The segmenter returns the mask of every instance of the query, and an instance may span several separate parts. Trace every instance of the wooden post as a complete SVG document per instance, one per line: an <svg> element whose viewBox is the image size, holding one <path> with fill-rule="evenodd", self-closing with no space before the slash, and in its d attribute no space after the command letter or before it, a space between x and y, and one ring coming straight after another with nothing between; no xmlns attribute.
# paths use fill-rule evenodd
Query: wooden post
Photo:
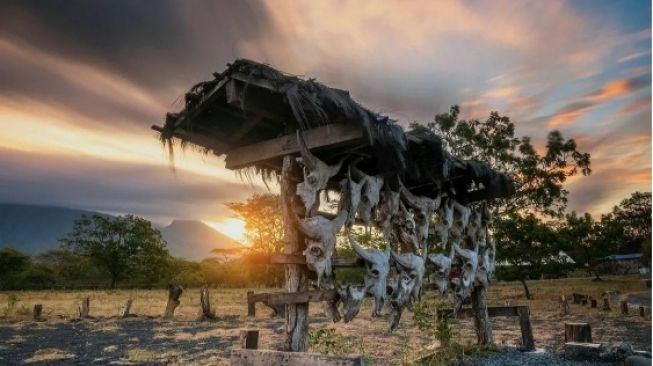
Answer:
<svg viewBox="0 0 653 366"><path fill-rule="evenodd" d="M590 298L591 308L597 308L597 300L593 298Z"/></svg>
<svg viewBox="0 0 653 366"><path fill-rule="evenodd" d="M33 320L36 321L41 321L42 319L42 304L35 304L33 310Z"/></svg>
<svg viewBox="0 0 653 366"><path fill-rule="evenodd" d="M474 322L478 345L488 345L493 343L493 339L491 322L488 315L486 299L487 291L486 287L482 286L475 286L472 291L471 297L472 303L472 308L474 315Z"/></svg>
<svg viewBox="0 0 653 366"><path fill-rule="evenodd" d="M83 298L85 299L80 300L79 308L78 309L80 318L86 318L89 316L90 306L90 298L88 297Z"/></svg>
<svg viewBox="0 0 653 366"><path fill-rule="evenodd" d="M240 345L241 349L257 349L258 345L259 331L257 330L240 330Z"/></svg>
<svg viewBox="0 0 653 366"><path fill-rule="evenodd" d="M175 310L180 303L179 298L183 292L183 288L178 285L170 284L168 286L169 294L165 311L164 318L169 318L173 317Z"/></svg>
<svg viewBox="0 0 653 366"><path fill-rule="evenodd" d="M204 285L200 290L200 303L201 307L199 317L198 315L198 320L215 319L215 314L211 309L209 295L208 286Z"/></svg>
<svg viewBox="0 0 653 366"><path fill-rule="evenodd" d="M120 318L127 318L130 314L130 310L133 300L130 298L125 301L125 302L120 313Z"/></svg>
<svg viewBox="0 0 653 366"><path fill-rule="evenodd" d="M522 335L522 339L523 347L526 351L535 351L535 346L531 324L530 319L529 308L525 307L519 307L518 310L520 326Z"/></svg>
<svg viewBox="0 0 653 366"><path fill-rule="evenodd" d="M247 294L248 314L249 317L255 317L256 313L256 306L255 308L256 303L253 301L252 297L254 294L254 292L252 291L248 291Z"/></svg>
<svg viewBox="0 0 653 366"><path fill-rule="evenodd" d="M587 323L565 323L565 342L590 343L592 343L591 326Z"/></svg>
<svg viewBox="0 0 653 366"><path fill-rule="evenodd" d="M628 315L628 304L627 300L622 300L620 303L621 314L624 315Z"/></svg>
<svg viewBox="0 0 653 366"><path fill-rule="evenodd" d="M642 306L640 306L639 309L639 314L641 317L645 317L645 308Z"/></svg>
<svg viewBox="0 0 653 366"><path fill-rule="evenodd" d="M578 304L582 302L583 298L583 296L582 294L574 293L572 294L573 298L573 302L574 304Z"/></svg>
<svg viewBox="0 0 653 366"><path fill-rule="evenodd" d="M283 161L282 172L280 184L281 202L284 225L285 241L284 254L301 254L305 247L304 238L296 226L292 210L295 203L296 185L293 181L293 176L301 176L293 156L285 155ZM308 352L308 323L309 303L300 303L298 304L289 304L286 309L286 337L284 349L288 351L299 352ZM305 267L297 264L286 264L285 268L286 280L286 290L290 292L305 291L307 287L307 276Z"/></svg>
<svg viewBox="0 0 653 366"><path fill-rule="evenodd" d="M564 295L562 295L560 301L560 311L561 315L568 315L570 310L569 307L569 305L567 297Z"/></svg>
<svg viewBox="0 0 653 366"><path fill-rule="evenodd" d="M604 298L603 301L603 305L602 310L607 311L611 311L610 304L610 302L608 298Z"/></svg>

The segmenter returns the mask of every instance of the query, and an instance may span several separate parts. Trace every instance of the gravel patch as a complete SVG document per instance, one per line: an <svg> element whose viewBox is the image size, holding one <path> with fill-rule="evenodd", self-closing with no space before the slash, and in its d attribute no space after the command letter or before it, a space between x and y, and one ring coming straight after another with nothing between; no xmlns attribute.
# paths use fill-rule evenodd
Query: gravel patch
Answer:
<svg viewBox="0 0 653 366"><path fill-rule="evenodd" d="M498 352L488 357L462 361L455 364L457 366L540 366L544 365L559 366L612 366L616 363L599 361L582 361L568 360L558 355L546 352L522 352L512 349Z"/></svg>

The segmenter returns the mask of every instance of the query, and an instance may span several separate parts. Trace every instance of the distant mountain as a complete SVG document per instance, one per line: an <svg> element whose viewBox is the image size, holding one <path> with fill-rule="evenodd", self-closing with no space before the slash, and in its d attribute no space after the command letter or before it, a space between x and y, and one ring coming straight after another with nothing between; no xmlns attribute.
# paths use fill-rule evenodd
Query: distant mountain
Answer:
<svg viewBox="0 0 653 366"><path fill-rule="evenodd" d="M29 254L36 254L50 249L59 247L58 239L72 230L73 222L85 214L90 215L99 213L90 211L62 207L15 204L0 204L0 247L6 247L10 246ZM169 250L173 256L194 260L200 260L212 256L211 249L222 248L243 247L238 242L199 221L187 220L175 220L168 226L160 228L163 238L167 241Z"/></svg>
<svg viewBox="0 0 653 366"><path fill-rule="evenodd" d="M90 215L96 212L61 207L12 204L0 204L0 247L11 246L26 253L33 254L60 246L58 239L72 230L73 222L85 214Z"/></svg>
<svg viewBox="0 0 653 366"><path fill-rule="evenodd" d="M200 221L190 220L174 220L170 225L161 229L161 233L168 244L168 249L173 256L196 260L200 260L212 256L211 250L215 248L223 249L227 248L242 247L240 243L223 234Z"/></svg>

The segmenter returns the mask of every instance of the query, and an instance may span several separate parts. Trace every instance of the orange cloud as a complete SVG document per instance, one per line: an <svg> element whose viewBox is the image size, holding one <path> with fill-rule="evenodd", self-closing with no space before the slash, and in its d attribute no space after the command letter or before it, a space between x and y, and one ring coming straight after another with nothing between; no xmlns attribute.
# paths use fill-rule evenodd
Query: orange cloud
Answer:
<svg viewBox="0 0 653 366"><path fill-rule="evenodd" d="M619 79L610 81L603 86L599 91L594 93L587 98L590 100L603 101L609 99L619 97L627 94L631 92L632 90L629 79Z"/></svg>
<svg viewBox="0 0 653 366"><path fill-rule="evenodd" d="M483 94L484 97L495 98L500 98L509 96L513 94L516 90L516 88L512 87L501 87L490 90Z"/></svg>

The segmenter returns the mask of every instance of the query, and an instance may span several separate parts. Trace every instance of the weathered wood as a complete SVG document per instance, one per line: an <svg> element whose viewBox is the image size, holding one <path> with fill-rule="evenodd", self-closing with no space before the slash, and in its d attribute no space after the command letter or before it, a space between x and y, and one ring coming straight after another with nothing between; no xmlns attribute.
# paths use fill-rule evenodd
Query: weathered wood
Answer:
<svg viewBox="0 0 653 366"><path fill-rule="evenodd" d="M269 159L299 152L299 147L297 143L296 132L277 138L263 141L253 144L232 149L226 152L225 165L227 169L238 169L250 166L256 163ZM363 133L359 127L351 124L337 123L323 126L304 131L304 138L309 149L317 148L332 145L360 140L364 137ZM294 181L289 176L289 182ZM296 185L291 183L293 187Z"/></svg>
<svg viewBox="0 0 653 366"><path fill-rule="evenodd" d="M601 344L590 343L580 342L566 342L564 348L564 354L565 358L570 359L581 359L579 360L597 359L600 357L601 349Z"/></svg>
<svg viewBox="0 0 653 366"><path fill-rule="evenodd" d="M564 295L562 295L559 302L559 306L560 314L563 315L568 315L570 311L570 309L567 297Z"/></svg>
<svg viewBox="0 0 653 366"><path fill-rule="evenodd" d="M42 319L42 311L43 307L42 304L35 304L33 310L33 320L36 321L41 321Z"/></svg>
<svg viewBox="0 0 653 366"><path fill-rule="evenodd" d="M297 352L287 352L267 350L257 350L235 349L231 351L230 364L233 366L266 366L270 365L281 366L300 366L309 365L332 366L364 366L364 359L359 356L331 356L313 353Z"/></svg>
<svg viewBox="0 0 653 366"><path fill-rule="evenodd" d="M487 288L484 286L474 286L471 296L473 316L478 345L486 345L493 344L492 326L489 318L486 299L487 293Z"/></svg>
<svg viewBox="0 0 653 366"><path fill-rule="evenodd" d="M590 299L591 304L591 308L597 308L597 300L593 298Z"/></svg>
<svg viewBox="0 0 653 366"><path fill-rule="evenodd" d="M590 343L592 343L591 326L587 323L582 323L575 322L571 323L565 323L565 342Z"/></svg>
<svg viewBox="0 0 653 366"><path fill-rule="evenodd" d="M258 349L259 330L240 330L240 345L241 349Z"/></svg>
<svg viewBox="0 0 653 366"><path fill-rule="evenodd" d="M603 305L602 310L605 311L611 311L610 302L608 298L603 298Z"/></svg>
<svg viewBox="0 0 653 366"><path fill-rule="evenodd" d="M641 317L645 317L645 308L641 306L639 308L639 314Z"/></svg>
<svg viewBox="0 0 653 366"><path fill-rule="evenodd" d="M207 285L203 285L200 290L200 306L201 306L199 315L197 320L206 320L215 319L215 314L212 310L210 305L210 301L208 287Z"/></svg>
<svg viewBox="0 0 653 366"><path fill-rule="evenodd" d="M314 290L316 291L292 292L262 293L248 295L248 302L262 302L268 305L295 304L314 302L334 301L338 296L336 290Z"/></svg>
<svg viewBox="0 0 653 366"><path fill-rule="evenodd" d="M178 128L174 131L173 136L180 139L191 143L196 145L201 146L210 150L217 155L221 155L229 149L229 145L226 143L199 133L188 131L182 128ZM163 131L163 128L159 126L153 125L151 128L156 131L161 132Z"/></svg>
<svg viewBox="0 0 653 366"><path fill-rule="evenodd" d="M621 314L624 315L628 315L628 304L627 300L622 300L621 302L620 300L620 304Z"/></svg>
<svg viewBox="0 0 653 366"><path fill-rule="evenodd" d="M301 210L302 205L294 201L296 194L296 183L292 176L300 176L301 172L292 155L286 155L283 159L283 163L280 184L281 202L284 227L284 254L300 254L305 248L305 243L303 235L296 226L294 214L291 210L297 209ZM309 302L286 305L286 339L284 345L284 350L295 352L306 352L308 348L308 326ZM287 264L285 268L286 280L286 291L291 292L299 292L306 291L308 286L307 270L305 266L294 264ZM296 146L295 138L293 134L290 140Z"/></svg>
<svg viewBox="0 0 653 366"><path fill-rule="evenodd" d="M130 310L133 300L130 298L126 300L122 308L119 316L121 317L119 318L127 318L130 314Z"/></svg>
<svg viewBox="0 0 653 366"><path fill-rule="evenodd" d="M254 298L253 299L254 292L252 291L248 291L247 294L248 314L249 317L255 317L256 315L256 308L255 306L256 302Z"/></svg>
<svg viewBox="0 0 653 366"><path fill-rule="evenodd" d="M522 335L522 345L525 351L535 351L535 344L531 325L530 318L530 311L528 307L520 307L518 310L519 317L519 321Z"/></svg>
<svg viewBox="0 0 653 366"><path fill-rule="evenodd" d="M243 260L249 264L276 264L280 265L291 264L296 264L305 265L305 258L303 255L293 254L251 254L243 257ZM363 259L358 257L354 258L336 257L332 260L333 267L362 267L366 265Z"/></svg>
<svg viewBox="0 0 653 366"><path fill-rule="evenodd" d="M179 298L183 292L183 288L178 285L170 284L168 287L169 294L166 307L164 314L164 318L170 318L174 316L174 312L177 307L180 303Z"/></svg>
<svg viewBox="0 0 653 366"><path fill-rule="evenodd" d="M87 318L89 317L90 307L90 299L88 296L80 300L78 310L80 319L81 318Z"/></svg>
<svg viewBox="0 0 653 366"><path fill-rule="evenodd" d="M586 297L586 296L581 294L575 293L572 294L573 298L573 302L574 304L578 304L582 302Z"/></svg>

